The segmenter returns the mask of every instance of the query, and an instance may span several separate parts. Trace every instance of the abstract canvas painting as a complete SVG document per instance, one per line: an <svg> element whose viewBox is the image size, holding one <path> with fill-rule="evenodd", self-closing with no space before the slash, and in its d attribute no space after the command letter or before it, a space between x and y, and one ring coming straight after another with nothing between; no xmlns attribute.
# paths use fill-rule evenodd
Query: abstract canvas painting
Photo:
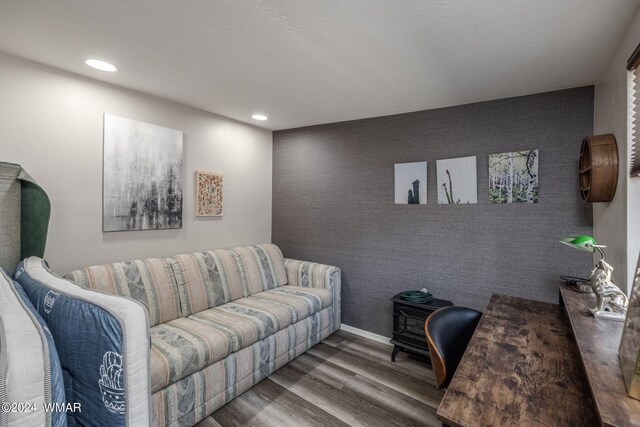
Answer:
<svg viewBox="0 0 640 427"><path fill-rule="evenodd" d="M196 212L196 216L222 216L223 212L223 174L219 173L207 172L198 170L195 177L196 187L196 204L195 208Z"/></svg>
<svg viewBox="0 0 640 427"><path fill-rule="evenodd" d="M471 155L471 157L437 160L437 175L438 197L438 204L477 204L477 180L476 157Z"/></svg>
<svg viewBox="0 0 640 427"><path fill-rule="evenodd" d="M395 164L394 168L395 178L395 204L426 204L427 192L427 162L413 162L411 163L403 163Z"/></svg>
<svg viewBox="0 0 640 427"><path fill-rule="evenodd" d="M524 151L509 152L489 155L489 199L490 203L538 203L538 150L526 150Z"/></svg>
<svg viewBox="0 0 640 427"><path fill-rule="evenodd" d="M104 119L103 209L103 231L177 229L182 227L182 165L183 135L181 131L142 122L105 114Z"/></svg>

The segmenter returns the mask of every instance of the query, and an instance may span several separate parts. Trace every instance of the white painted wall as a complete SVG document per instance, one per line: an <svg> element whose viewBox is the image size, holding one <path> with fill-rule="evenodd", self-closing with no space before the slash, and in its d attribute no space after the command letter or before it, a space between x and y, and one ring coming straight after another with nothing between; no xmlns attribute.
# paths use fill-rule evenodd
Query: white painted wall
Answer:
<svg viewBox="0 0 640 427"><path fill-rule="evenodd" d="M609 63L595 85L595 115L594 120L595 134L613 133L617 139L620 164L619 178L616 196L611 203L594 203L593 211L594 219L594 232L596 240L607 245L608 261L614 266L613 281L628 292L630 291L634 272L640 250L640 178L629 178L629 162L631 149L628 136L630 119L628 106L630 81L626 65L627 60L640 41L640 8L633 16Z"/></svg>
<svg viewBox="0 0 640 427"><path fill-rule="evenodd" d="M52 202L52 214L45 256L56 272L64 274L80 266L146 257L167 256L184 252L271 241L272 168L272 132L178 104L75 75L5 54L0 53L0 160L21 164L49 194ZM177 230L143 231L102 233L102 176L103 116L105 112L120 116L181 130L184 134L184 182L183 229ZM224 216L220 218L194 218L194 173L196 169L224 172Z"/></svg>

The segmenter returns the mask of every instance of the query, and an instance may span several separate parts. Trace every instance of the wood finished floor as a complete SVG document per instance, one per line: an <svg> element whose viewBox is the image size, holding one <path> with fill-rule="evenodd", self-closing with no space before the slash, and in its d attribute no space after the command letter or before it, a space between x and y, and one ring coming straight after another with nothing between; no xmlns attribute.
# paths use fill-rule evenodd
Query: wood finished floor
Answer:
<svg viewBox="0 0 640 427"><path fill-rule="evenodd" d="M342 331L338 331L255 386L217 411L197 426L202 427L263 426L272 427L291 426L442 426L434 415L444 393L435 388L432 369L422 360L404 353L398 355L394 364L389 360L392 347Z"/></svg>

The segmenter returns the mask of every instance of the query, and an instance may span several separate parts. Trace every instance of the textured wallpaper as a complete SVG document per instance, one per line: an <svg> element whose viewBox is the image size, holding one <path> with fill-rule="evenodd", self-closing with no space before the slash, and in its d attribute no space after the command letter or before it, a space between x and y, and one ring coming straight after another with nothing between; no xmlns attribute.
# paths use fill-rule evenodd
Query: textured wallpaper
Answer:
<svg viewBox="0 0 640 427"><path fill-rule="evenodd" d="M281 247L285 256L335 265L342 269L342 323L389 337L392 329L392 306L389 299L398 292L426 287L438 298L482 310L493 292L557 303L559 275L588 275L593 264L590 255L557 243L561 236L592 233L592 208L580 200L577 177L578 159L582 138L593 133L593 86L419 112L274 132L272 241ZM538 149L538 204L489 204L488 154ZM477 155L478 204L437 205L436 160ZM394 204L394 163L428 161L427 204L400 205Z"/></svg>

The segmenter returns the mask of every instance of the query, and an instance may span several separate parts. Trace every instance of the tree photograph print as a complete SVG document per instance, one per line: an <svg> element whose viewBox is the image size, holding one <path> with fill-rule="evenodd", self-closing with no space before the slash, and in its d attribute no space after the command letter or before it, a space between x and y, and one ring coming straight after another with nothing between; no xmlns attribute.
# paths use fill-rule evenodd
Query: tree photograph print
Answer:
<svg viewBox="0 0 640 427"><path fill-rule="evenodd" d="M495 154L489 155L489 203L538 203L538 150L529 150Z"/></svg>

